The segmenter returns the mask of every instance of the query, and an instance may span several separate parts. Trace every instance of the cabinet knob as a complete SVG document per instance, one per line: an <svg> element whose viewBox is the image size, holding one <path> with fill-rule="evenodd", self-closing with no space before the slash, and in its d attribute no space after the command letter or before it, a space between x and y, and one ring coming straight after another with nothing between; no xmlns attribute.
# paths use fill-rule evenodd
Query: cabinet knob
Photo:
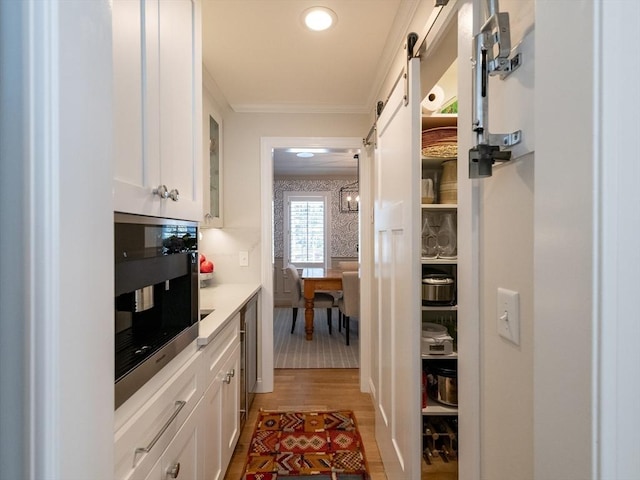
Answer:
<svg viewBox="0 0 640 480"><path fill-rule="evenodd" d="M226 373L224 383L229 384L231 383L231 379L235 376L235 371L233 368L230 372Z"/></svg>
<svg viewBox="0 0 640 480"><path fill-rule="evenodd" d="M153 189L152 193L159 196L164 199L168 198L169 196L169 192L166 186L164 185L159 185L157 188Z"/></svg>
<svg viewBox="0 0 640 480"><path fill-rule="evenodd" d="M180 470L180 463L178 462L169 466L167 469L167 476L174 479L178 477Z"/></svg>
<svg viewBox="0 0 640 480"><path fill-rule="evenodd" d="M172 199L170 200L177 201L179 200L179 192L177 189L173 189L168 193L168 197Z"/></svg>

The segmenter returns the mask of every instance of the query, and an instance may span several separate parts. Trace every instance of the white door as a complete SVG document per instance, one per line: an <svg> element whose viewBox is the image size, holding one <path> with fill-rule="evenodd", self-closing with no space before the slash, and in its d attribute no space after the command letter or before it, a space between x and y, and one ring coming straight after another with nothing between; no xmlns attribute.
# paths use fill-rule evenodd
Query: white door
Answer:
<svg viewBox="0 0 640 480"><path fill-rule="evenodd" d="M377 146L375 159L374 214L375 241L374 270L378 302L374 336L375 340L373 358L377 358L376 366L377 372L371 372L375 386L376 437L388 477L395 479L419 479L420 465L420 360L419 356L420 319L419 193L417 187L420 174L420 108L419 58L409 62L408 77L408 104L405 106L405 83L402 78L395 87L377 123Z"/></svg>

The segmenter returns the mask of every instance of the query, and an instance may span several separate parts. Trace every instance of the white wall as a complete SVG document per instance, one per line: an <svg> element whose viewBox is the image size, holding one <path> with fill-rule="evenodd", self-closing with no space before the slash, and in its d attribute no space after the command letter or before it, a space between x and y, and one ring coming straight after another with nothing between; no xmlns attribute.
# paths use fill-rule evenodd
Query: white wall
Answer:
<svg viewBox="0 0 640 480"><path fill-rule="evenodd" d="M235 113L231 112L224 116L224 225L222 229L202 230L203 238L200 249L206 254L211 256L216 266L215 282L238 283L261 280L261 232L260 137L365 137L370 126L367 115L345 114L289 114ZM249 252L249 267L238 267L238 253L241 249Z"/></svg>
<svg viewBox="0 0 640 480"><path fill-rule="evenodd" d="M533 231L535 154L529 154L494 169L492 177L476 181L480 189L479 216L480 291L481 345L481 478L495 480L530 480L533 476L533 386L534 330ZM518 110L509 111L508 103L502 112L495 95L505 95L504 88L514 88L506 83L521 82L522 95L533 95L533 78L528 79L530 84L520 80L517 72L505 80L491 79L489 102L490 119L489 128L492 133L501 132L500 127L511 124L513 130L523 128L523 137L534 133L524 125L513 125ZM500 286L520 293L520 345L517 346L498 335L496 322L497 312L497 290ZM510 13L511 41L514 46L522 40L525 34L533 29L534 18L533 13L534 0L504 1L500 1L500 11ZM516 107L523 99L516 95L511 108ZM532 62L534 58L526 57L523 62ZM531 64L521 67L531 71Z"/></svg>
<svg viewBox="0 0 640 480"><path fill-rule="evenodd" d="M2 103L2 190L0 213L3 226L12 225L12 238L2 237L0 245L8 262L3 257L0 280L3 342L11 342L13 359L2 357L0 370L1 390L14 389L8 406L2 399L0 462L3 478L86 480L113 478L113 353L113 246L111 66L111 15L108 0L88 2L52 0L48 2L0 2L2 44L17 57L0 55L3 99L12 98L12 103ZM11 135L8 150L4 150L7 133ZM6 16L16 29L6 29ZM7 415L15 417L12 422L4 423ZM9 67L13 78L3 76ZM14 165L5 170L6 161Z"/></svg>
<svg viewBox="0 0 640 480"><path fill-rule="evenodd" d="M536 150L534 216L534 276L535 286L534 309L535 314L534 337L534 479L541 480L560 478L568 480L594 478L593 424L595 412L593 400L594 318L593 307L597 293L594 289L594 169L596 154L594 144L595 32L594 2L590 0L537 0L536 5L536 106L535 113L537 141Z"/></svg>

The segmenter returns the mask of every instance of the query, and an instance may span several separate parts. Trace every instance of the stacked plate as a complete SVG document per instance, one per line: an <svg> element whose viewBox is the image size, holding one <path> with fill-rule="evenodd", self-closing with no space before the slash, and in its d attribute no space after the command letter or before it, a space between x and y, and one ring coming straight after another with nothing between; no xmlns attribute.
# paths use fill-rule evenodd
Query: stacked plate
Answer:
<svg viewBox="0 0 640 480"><path fill-rule="evenodd" d="M457 127L438 127L422 131L422 156L432 158L457 158Z"/></svg>

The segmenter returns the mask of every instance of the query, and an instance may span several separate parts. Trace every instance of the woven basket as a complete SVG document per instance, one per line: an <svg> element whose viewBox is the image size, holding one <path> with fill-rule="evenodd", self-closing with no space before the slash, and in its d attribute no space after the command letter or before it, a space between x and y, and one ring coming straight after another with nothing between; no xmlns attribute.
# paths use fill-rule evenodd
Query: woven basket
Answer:
<svg viewBox="0 0 640 480"><path fill-rule="evenodd" d="M457 127L439 127L422 131L422 146L424 147L436 142L442 141L457 142Z"/></svg>

